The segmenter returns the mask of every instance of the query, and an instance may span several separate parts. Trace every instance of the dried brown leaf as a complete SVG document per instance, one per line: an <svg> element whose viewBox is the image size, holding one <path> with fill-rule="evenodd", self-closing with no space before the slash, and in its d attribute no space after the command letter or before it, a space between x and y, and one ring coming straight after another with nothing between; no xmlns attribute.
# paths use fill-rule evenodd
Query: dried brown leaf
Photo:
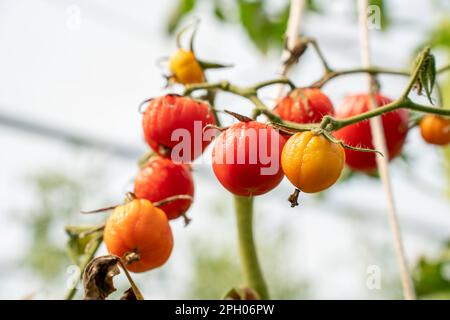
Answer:
<svg viewBox="0 0 450 320"><path fill-rule="evenodd" d="M87 265L84 272L83 279L85 293L84 300L105 300L112 292L116 291L113 282L113 277L119 274L120 270L118 264L119 258L109 255L95 258Z"/></svg>

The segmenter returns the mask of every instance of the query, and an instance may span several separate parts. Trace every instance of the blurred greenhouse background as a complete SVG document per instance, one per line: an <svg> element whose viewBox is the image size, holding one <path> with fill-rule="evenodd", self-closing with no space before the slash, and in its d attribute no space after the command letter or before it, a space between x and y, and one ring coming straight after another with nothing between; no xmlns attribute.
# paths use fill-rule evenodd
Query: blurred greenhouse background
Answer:
<svg viewBox="0 0 450 320"><path fill-rule="evenodd" d="M139 157L147 150L141 131L138 104L146 98L168 92L157 60L175 50L174 32L197 17L202 18L195 45L200 58L234 64L234 68L208 72L209 81L227 79L243 85L274 77L279 65L287 14L288 0L172 0L168 1L70 0L0 1L0 282L0 299L62 299L73 274L72 264L66 251L65 225L100 223L106 215L82 216L78 211L118 203L131 188ZM291 209L286 199L292 190L286 179L275 191L256 199L255 222L261 262L274 298L284 299L319 298L368 299L401 298L401 288L387 220L385 199L380 181L372 177L356 175L318 196L301 195L301 206ZM199 161L193 165L196 187L195 201L189 213L194 221L185 229L181 220L172 222L175 241L174 251L168 263L160 269L134 276L147 299L220 298L223 293L241 282L231 198L215 179L209 163ZM409 135L403 157L395 160L391 166L395 194L409 263L414 273L419 296L450 298L450 176L450 148L440 149L425 144L414 129ZM450 62L450 1L435 1L372 0L382 9L383 29L372 31L372 52L374 65L408 69L418 48L431 42L439 66ZM309 0L302 28L305 35L316 38L332 66L342 68L359 66L356 2L352 0L327 1ZM337 107L345 95L366 90L361 76L340 77L323 88ZM290 76L297 85L306 85L322 76L321 64L309 49ZM220 94L215 106L243 113L250 112L247 102L227 94ZM390 76L381 76L382 91L395 99L408 80ZM370 290L366 284L371 265L381 270L381 289ZM444 89L445 105L450 108L450 77L442 75L438 80ZM263 97L270 104L275 96L275 89L267 89ZM121 277L116 286L126 289L126 282ZM232 119L223 116L226 125Z"/></svg>

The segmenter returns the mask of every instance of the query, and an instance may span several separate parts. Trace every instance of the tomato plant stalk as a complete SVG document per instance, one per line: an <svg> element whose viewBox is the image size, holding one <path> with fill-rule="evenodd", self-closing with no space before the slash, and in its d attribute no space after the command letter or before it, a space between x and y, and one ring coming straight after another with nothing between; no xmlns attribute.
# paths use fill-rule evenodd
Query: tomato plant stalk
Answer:
<svg viewBox="0 0 450 320"><path fill-rule="evenodd" d="M234 202L236 215L240 260L242 272L246 286L248 286L256 291L261 299L269 299L268 289L258 260L253 231L253 197L234 196Z"/></svg>

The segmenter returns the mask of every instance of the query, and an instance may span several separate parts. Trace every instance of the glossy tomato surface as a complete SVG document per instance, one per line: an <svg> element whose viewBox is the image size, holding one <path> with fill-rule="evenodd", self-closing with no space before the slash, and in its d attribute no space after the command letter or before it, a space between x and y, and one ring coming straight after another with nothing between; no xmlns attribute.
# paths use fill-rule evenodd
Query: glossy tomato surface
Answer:
<svg viewBox="0 0 450 320"><path fill-rule="evenodd" d="M408 126L409 112L405 109L397 109L397 110L387 113L382 116L382 120L387 147L389 160L391 160L400 154L408 132ZM372 138L371 128L369 120L367 120L342 128L334 133L335 137L343 141L350 146L360 147L374 149ZM351 117L370 110L370 96L366 94L358 94L345 97L340 107L336 111L336 117L342 119ZM345 149L346 159L346 164L352 169L366 172L370 172L376 169L376 159L374 153L361 152ZM382 106L392 102L392 100L380 94L376 94L376 99L378 106Z"/></svg>
<svg viewBox="0 0 450 320"><path fill-rule="evenodd" d="M227 190L236 195L245 196L254 196L263 194L273 189L281 182L283 175L280 159L282 150L285 140L276 130L269 126L255 121L241 122L235 124L220 134L215 143L212 155L212 163L214 172L218 180Z"/></svg>
<svg viewBox="0 0 450 320"><path fill-rule="evenodd" d="M143 128L145 139L152 149L159 154L168 157L172 156L172 160L179 162L189 162L201 155L203 151L211 141L204 139L203 128L209 124L215 124L214 116L209 105L205 102L186 97L175 95L168 95L152 99L148 104L143 117ZM177 150L172 150L175 146Z"/></svg>
<svg viewBox="0 0 450 320"><path fill-rule="evenodd" d="M310 193L314 193L322 191L328 188L336 182L340 176L344 166L345 160L345 153L343 147L339 144L330 141L322 135L315 134L309 131L295 133L286 143L282 152L282 167L286 176L293 185L303 192Z"/></svg>
<svg viewBox="0 0 450 320"><path fill-rule="evenodd" d="M179 164L175 163L169 159L158 156L153 156L149 161L145 167L140 170L135 179L134 186L134 192L137 198L141 198L146 199L152 202L160 201L176 195L185 195L194 196L194 185L192 175L188 166L184 164ZM160 207L166 214L169 219L174 219L185 213L189 209L192 200L176 200Z"/></svg>
<svg viewBox="0 0 450 320"><path fill-rule="evenodd" d="M169 67L172 74L172 78L175 82L183 84L189 84L200 83L205 81L204 72L196 58L193 52L181 49L180 49L169 59Z"/></svg>
<svg viewBox="0 0 450 320"><path fill-rule="evenodd" d="M143 199L136 199L124 205L116 207L108 219L105 226L104 233L104 241L109 253L119 257L124 258L126 254L133 252L139 256L139 259L127 265L127 269L134 272L144 272L159 267L167 261L172 251L173 245L173 235L167 218L163 210L153 206L150 201Z"/></svg>
<svg viewBox="0 0 450 320"><path fill-rule="evenodd" d="M324 115L334 115L334 109L331 101L319 88L312 88L300 89L300 88L292 91L279 102L273 111L280 116L284 120L300 123L317 123L321 121Z"/></svg>
<svg viewBox="0 0 450 320"><path fill-rule="evenodd" d="M425 115L420 122L420 129L421 135L426 142L430 144L438 145L442 146L446 145L450 143L450 119L434 115Z"/></svg>

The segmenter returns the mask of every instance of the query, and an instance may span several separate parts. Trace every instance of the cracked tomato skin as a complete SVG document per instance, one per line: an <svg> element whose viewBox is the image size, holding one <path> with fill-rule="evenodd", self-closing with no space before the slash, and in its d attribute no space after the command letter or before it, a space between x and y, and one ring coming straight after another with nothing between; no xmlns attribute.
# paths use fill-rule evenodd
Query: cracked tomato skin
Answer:
<svg viewBox="0 0 450 320"><path fill-rule="evenodd" d="M204 72L201 66L195 56L193 52L181 49L179 49L169 60L169 68L172 74L172 78L175 82L180 83L184 85L188 84L192 84L205 82Z"/></svg>
<svg viewBox="0 0 450 320"><path fill-rule="evenodd" d="M214 173L221 184L230 192L236 195L243 196L254 196L263 194L268 192L277 186L283 178L283 174L280 163L280 159L281 153L285 140L276 130L269 126L255 121L236 123L221 133L216 140L212 154L212 164Z"/></svg>
<svg viewBox="0 0 450 320"><path fill-rule="evenodd" d="M187 195L194 196L194 185L192 175L188 165L175 163L169 159L158 156L153 156L149 161L144 168L141 169L135 178L134 185L134 193L136 197L146 199L152 202L156 202L177 195ZM160 207L165 213L169 219L175 219L186 212L191 205L192 201L183 199L184 200L176 200Z"/></svg>
<svg viewBox="0 0 450 320"><path fill-rule="evenodd" d="M431 144L443 146L450 143L450 119L434 115L427 115L422 118L419 125L422 138L428 143Z"/></svg>
<svg viewBox="0 0 450 320"><path fill-rule="evenodd" d="M284 120L300 123L319 123L325 115L334 115L334 109L331 101L319 88L307 88L305 89L299 88L292 91L279 102L273 111Z"/></svg>
<svg viewBox="0 0 450 320"><path fill-rule="evenodd" d="M409 112L405 109L398 109L381 115L388 152L388 159L391 160L401 153L408 131L408 126ZM334 133L336 138L343 141L350 146L374 149L372 138L371 129L369 120L365 120L358 123L350 125L339 130ZM345 97L340 108L336 110L336 118L343 119L360 114L369 110L370 106L370 96L367 94L358 94ZM346 159L346 163L351 169L368 173L373 172L376 168L376 158L374 153L356 151L345 149ZM392 100L380 94L375 95L378 106L382 106L391 103Z"/></svg>
<svg viewBox="0 0 450 320"><path fill-rule="evenodd" d="M322 191L334 184L340 176L344 166L345 160L345 155L344 148L339 144L331 142L322 135L316 135L309 131L299 132L290 137L283 148L281 162L284 173L291 183L304 193L314 193Z"/></svg>
<svg viewBox="0 0 450 320"><path fill-rule="evenodd" d="M108 219L105 226L104 233L104 241L109 253L122 258L126 253L133 252L137 253L140 259L127 265L127 269L133 272L144 272L158 267L164 264L168 259L172 251L173 245L173 238L171 229L165 213L160 209L154 206L150 201L143 199L135 199L126 204L116 207Z"/></svg>
<svg viewBox="0 0 450 320"><path fill-rule="evenodd" d="M178 162L189 162L201 155L205 148L209 145L210 141L204 141L203 136L203 128L207 125L215 125L215 119L208 103L187 97L170 94L164 96L155 98L150 101L144 113L142 122L145 140L154 151L163 156L170 156L173 148L183 142L184 136L178 139L172 139L172 135L176 129L185 129L189 136L188 144L190 147L188 152L180 152L180 159L171 159Z"/></svg>

